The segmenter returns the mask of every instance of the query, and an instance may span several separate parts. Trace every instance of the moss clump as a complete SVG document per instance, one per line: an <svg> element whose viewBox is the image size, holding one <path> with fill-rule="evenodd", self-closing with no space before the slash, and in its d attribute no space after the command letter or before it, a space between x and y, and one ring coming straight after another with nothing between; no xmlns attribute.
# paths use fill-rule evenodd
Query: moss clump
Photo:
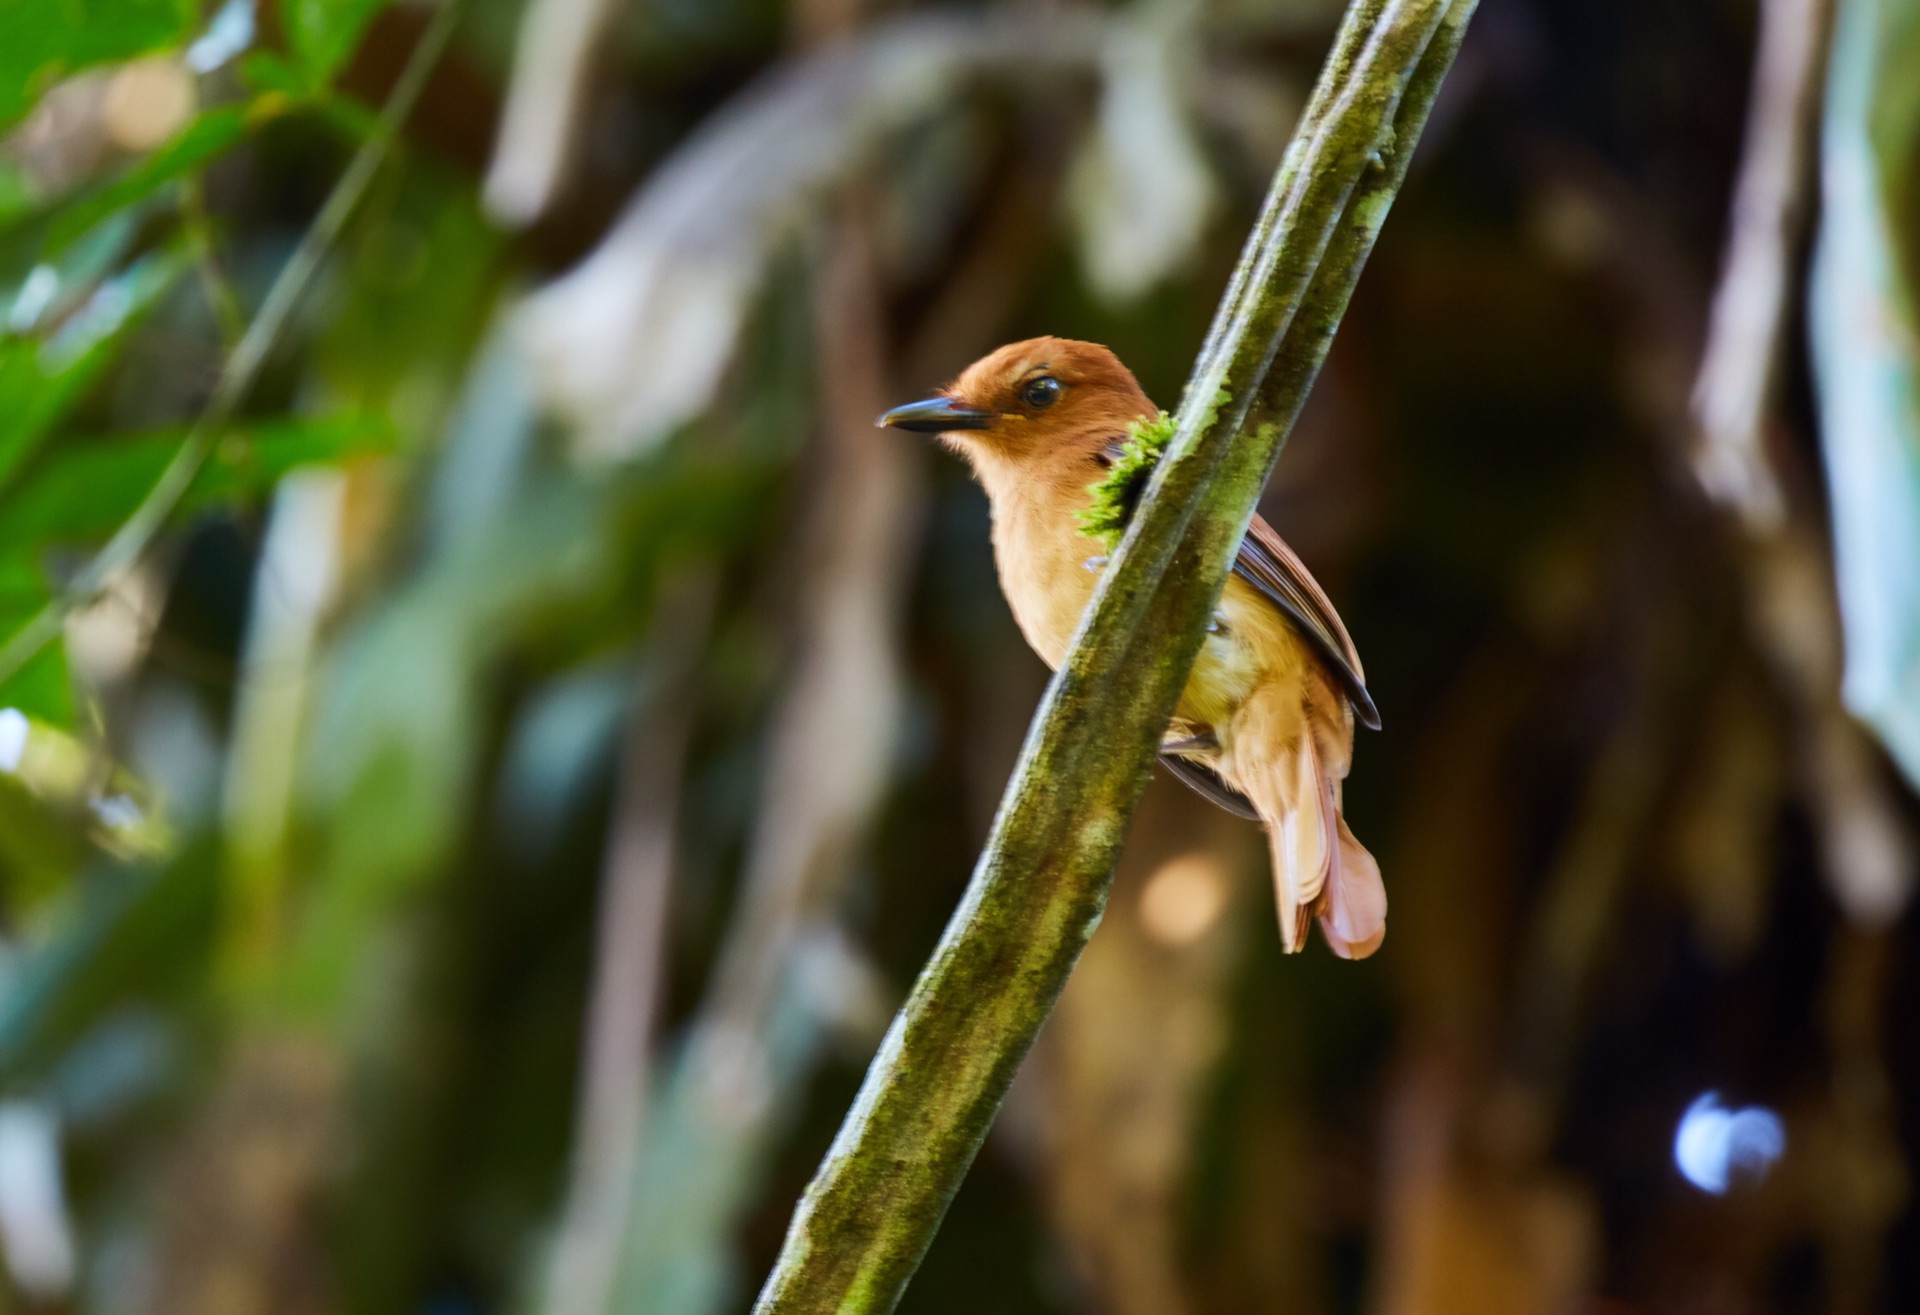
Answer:
<svg viewBox="0 0 1920 1315"><path fill-rule="evenodd" d="M1176 426L1175 417L1163 410L1151 417L1140 417L1130 424L1116 460L1099 482L1090 486L1091 504L1078 515L1083 534L1099 542L1110 554L1117 546L1146 487L1147 480L1173 436ZM1231 399L1225 389L1218 391L1201 419L1201 429L1211 428L1221 408Z"/></svg>

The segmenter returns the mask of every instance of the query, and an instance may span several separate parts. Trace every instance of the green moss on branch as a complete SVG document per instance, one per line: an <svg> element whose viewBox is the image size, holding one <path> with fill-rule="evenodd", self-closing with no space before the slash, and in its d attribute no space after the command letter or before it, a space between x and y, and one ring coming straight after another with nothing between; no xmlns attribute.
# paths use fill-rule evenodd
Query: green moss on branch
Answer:
<svg viewBox="0 0 1920 1315"><path fill-rule="evenodd" d="M1115 462L1100 481L1090 487L1092 502L1078 517L1083 533L1099 542L1110 553L1117 546L1144 493L1149 477L1177 431L1175 416L1163 410L1151 417L1141 417L1130 424ZM1224 389L1217 393L1203 423L1212 425L1214 415L1230 401L1230 395Z"/></svg>

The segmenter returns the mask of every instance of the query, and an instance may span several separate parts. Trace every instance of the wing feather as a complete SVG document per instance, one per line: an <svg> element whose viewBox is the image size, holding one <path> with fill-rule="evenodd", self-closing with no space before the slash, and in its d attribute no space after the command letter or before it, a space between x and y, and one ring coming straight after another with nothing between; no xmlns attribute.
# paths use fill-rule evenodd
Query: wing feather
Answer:
<svg viewBox="0 0 1920 1315"><path fill-rule="evenodd" d="M1336 675L1354 708L1357 719L1371 729L1380 729L1379 713L1367 689L1359 655L1330 600L1294 552L1261 517L1256 514L1239 549L1232 571L1279 607Z"/></svg>

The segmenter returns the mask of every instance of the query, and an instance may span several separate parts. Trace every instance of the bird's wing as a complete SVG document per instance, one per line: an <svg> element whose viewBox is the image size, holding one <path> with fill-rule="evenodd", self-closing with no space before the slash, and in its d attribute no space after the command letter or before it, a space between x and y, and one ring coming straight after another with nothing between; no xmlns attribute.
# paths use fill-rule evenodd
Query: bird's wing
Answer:
<svg viewBox="0 0 1920 1315"><path fill-rule="evenodd" d="M1354 645L1330 600L1289 546L1257 513L1238 551L1232 571L1280 608L1337 676L1353 706L1358 720L1372 730L1380 727L1379 713L1367 690L1362 666Z"/></svg>
<svg viewBox="0 0 1920 1315"><path fill-rule="evenodd" d="M1358 720L1370 729L1380 729L1379 712L1366 687L1364 673L1358 653L1330 600L1291 548L1257 513L1239 548L1232 571L1263 594L1288 617L1335 674L1353 706ZM1112 467L1124 453L1125 438L1117 436L1096 455L1102 466ZM1212 797L1211 789L1196 783L1164 756L1171 770L1197 790ZM1133 494L1136 498L1146 485L1143 479Z"/></svg>

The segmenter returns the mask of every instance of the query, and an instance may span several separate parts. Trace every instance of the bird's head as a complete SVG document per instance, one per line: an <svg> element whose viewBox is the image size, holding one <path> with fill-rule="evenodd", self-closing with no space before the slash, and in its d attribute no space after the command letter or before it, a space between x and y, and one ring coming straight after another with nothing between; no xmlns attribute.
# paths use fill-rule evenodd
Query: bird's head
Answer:
<svg viewBox="0 0 1920 1315"><path fill-rule="evenodd" d="M985 473L988 467L1026 468L1079 457L1094 458L1104 446L1125 433L1129 423L1154 409L1131 372L1109 349L1098 344L1045 336L1003 346L967 367L953 383L931 398L896 408L879 417L879 425L932 434L965 454Z"/></svg>

